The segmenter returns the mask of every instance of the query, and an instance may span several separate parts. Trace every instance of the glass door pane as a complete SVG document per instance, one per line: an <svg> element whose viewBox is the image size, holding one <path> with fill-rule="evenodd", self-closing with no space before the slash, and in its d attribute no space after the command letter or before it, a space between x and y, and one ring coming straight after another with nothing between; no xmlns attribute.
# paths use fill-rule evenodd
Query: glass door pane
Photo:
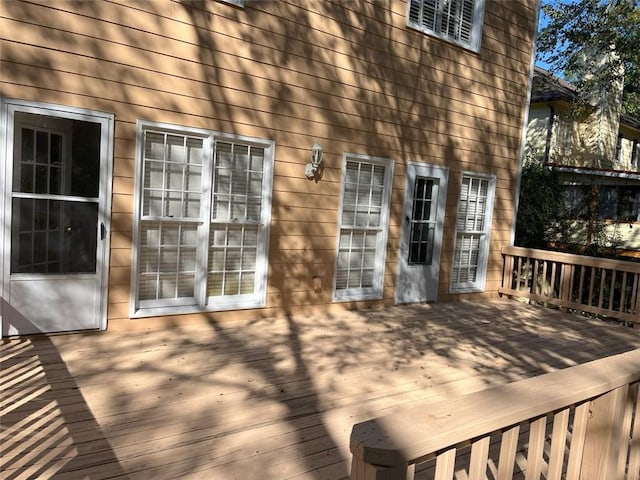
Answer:
<svg viewBox="0 0 640 480"><path fill-rule="evenodd" d="M98 229L98 212L101 125L97 123L21 112L15 113L11 239L11 274L22 273L62 274L75 273L95 273Z"/></svg>
<svg viewBox="0 0 640 480"><path fill-rule="evenodd" d="M11 273L96 273L97 224L98 208L97 203L24 198L14 198L12 204L12 228Z"/></svg>

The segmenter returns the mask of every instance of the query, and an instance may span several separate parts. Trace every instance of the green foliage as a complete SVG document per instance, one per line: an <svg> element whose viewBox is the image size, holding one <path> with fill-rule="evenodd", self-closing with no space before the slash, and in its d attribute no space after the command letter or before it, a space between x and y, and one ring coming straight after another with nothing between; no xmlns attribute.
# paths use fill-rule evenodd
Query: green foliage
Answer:
<svg viewBox="0 0 640 480"><path fill-rule="evenodd" d="M579 92L579 99L588 104L589 93L595 91L612 91L612 86L620 72L624 72L623 111L632 116L640 116L640 0L559 0L543 3L543 11L549 22L540 32L537 43L538 58L550 65L553 72L562 72L568 80L577 85Z"/></svg>
<svg viewBox="0 0 640 480"><path fill-rule="evenodd" d="M531 248L547 248L547 233L550 226L558 219L558 208L561 198L561 187L555 172L536 158L535 152L526 156L524 161L521 179L519 205L517 214L515 244L519 246Z"/></svg>
<svg viewBox="0 0 640 480"><path fill-rule="evenodd" d="M626 224L620 219L604 220L599 213L599 194L600 186L596 184L582 185L585 193L582 201L575 205L567 205L563 198L563 185L557 173L540 159L534 152L529 152L525 158L522 171L519 202L516 225L515 245L529 248L546 249L551 245L552 249L593 256L615 257L622 244L620 228ZM573 244L571 240L584 239L582 244Z"/></svg>

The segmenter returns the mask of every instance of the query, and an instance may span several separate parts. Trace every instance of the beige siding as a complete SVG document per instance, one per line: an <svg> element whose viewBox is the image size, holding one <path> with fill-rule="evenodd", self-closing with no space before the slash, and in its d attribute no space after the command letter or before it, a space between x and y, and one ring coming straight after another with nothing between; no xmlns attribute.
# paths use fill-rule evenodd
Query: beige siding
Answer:
<svg viewBox="0 0 640 480"><path fill-rule="evenodd" d="M559 165L639 172L640 168L631 163L633 143L634 139L640 139L640 129L634 128L602 115L601 111L596 111L576 117L572 116L568 104L557 102L553 104L533 104L529 114L527 134L527 152L537 152L539 159L543 157L550 116L553 112L548 161ZM619 135L622 136L620 159L616 158L616 143Z"/></svg>
<svg viewBox="0 0 640 480"><path fill-rule="evenodd" d="M527 122L526 145L525 153L543 161L545 154L547 145L547 141L551 112L549 106L545 105L531 105Z"/></svg>
<svg viewBox="0 0 640 480"><path fill-rule="evenodd" d="M377 305L381 302L331 304L343 152L374 155L393 159L395 167L383 303L393 303L404 189L404 162L409 160L447 166L450 170L439 295L447 299L460 171L488 172L498 176L487 283L488 294L495 294L501 274L500 248L509 242L513 215L513 203L536 4L535 0L499 1L487 0L481 49L478 55L406 27L407 2L399 0L382 2L250 1L243 10L220 2L135 1L73 2L61 1L40 3L0 2L0 96L102 110L116 114L108 321L128 320L135 160L135 122L141 119L273 139L276 145L267 296L267 307L252 314L264 316L315 309L337 309ZM304 165L315 140L324 145L324 177L317 183L304 179ZM252 315L251 311L210 314L218 318ZM313 290L313 277L321 279L321 291ZM161 318L135 321L162 324Z"/></svg>

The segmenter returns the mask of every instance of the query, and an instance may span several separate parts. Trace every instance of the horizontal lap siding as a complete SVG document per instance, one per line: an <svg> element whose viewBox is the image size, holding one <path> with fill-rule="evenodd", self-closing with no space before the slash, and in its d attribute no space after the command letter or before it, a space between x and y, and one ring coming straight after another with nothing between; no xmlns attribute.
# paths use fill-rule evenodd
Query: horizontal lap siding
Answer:
<svg viewBox="0 0 640 480"><path fill-rule="evenodd" d="M333 279L343 152L377 155L395 161L384 297L386 303L393 302L404 189L405 160L448 166L450 172L442 256L440 297L446 293L453 245L452 241L461 170L490 172L498 176L487 287L496 288L501 247L509 242L517 161L525 99L535 4L532 0L513 2L487 1L481 49L477 55L406 27L406 1L379 2L249 1L243 10L218 2L196 2L191 6L168 0L149 2L64 2L33 4L9 2L0 3L0 93L5 96L115 112L115 130L109 309L109 320L128 318L135 159L135 124L138 118L272 139L276 142L267 308L260 315L303 310L306 306L329 308ZM319 183L307 181L303 174L313 142L320 141L324 150L325 170ZM313 289L314 276L321 282L319 292ZM350 302L330 308L352 307Z"/></svg>

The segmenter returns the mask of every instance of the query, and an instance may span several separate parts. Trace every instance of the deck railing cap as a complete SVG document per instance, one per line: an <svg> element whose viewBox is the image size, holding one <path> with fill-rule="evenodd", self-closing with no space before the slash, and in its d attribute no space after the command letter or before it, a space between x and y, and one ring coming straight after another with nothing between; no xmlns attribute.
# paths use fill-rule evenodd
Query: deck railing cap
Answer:
<svg viewBox="0 0 640 480"><path fill-rule="evenodd" d="M640 379L640 349L624 353L535 377L473 393L452 400L425 401L401 409L394 413L355 425L352 430L350 446L352 454L369 464L392 467L416 462L426 456L462 442L574 405Z"/></svg>

